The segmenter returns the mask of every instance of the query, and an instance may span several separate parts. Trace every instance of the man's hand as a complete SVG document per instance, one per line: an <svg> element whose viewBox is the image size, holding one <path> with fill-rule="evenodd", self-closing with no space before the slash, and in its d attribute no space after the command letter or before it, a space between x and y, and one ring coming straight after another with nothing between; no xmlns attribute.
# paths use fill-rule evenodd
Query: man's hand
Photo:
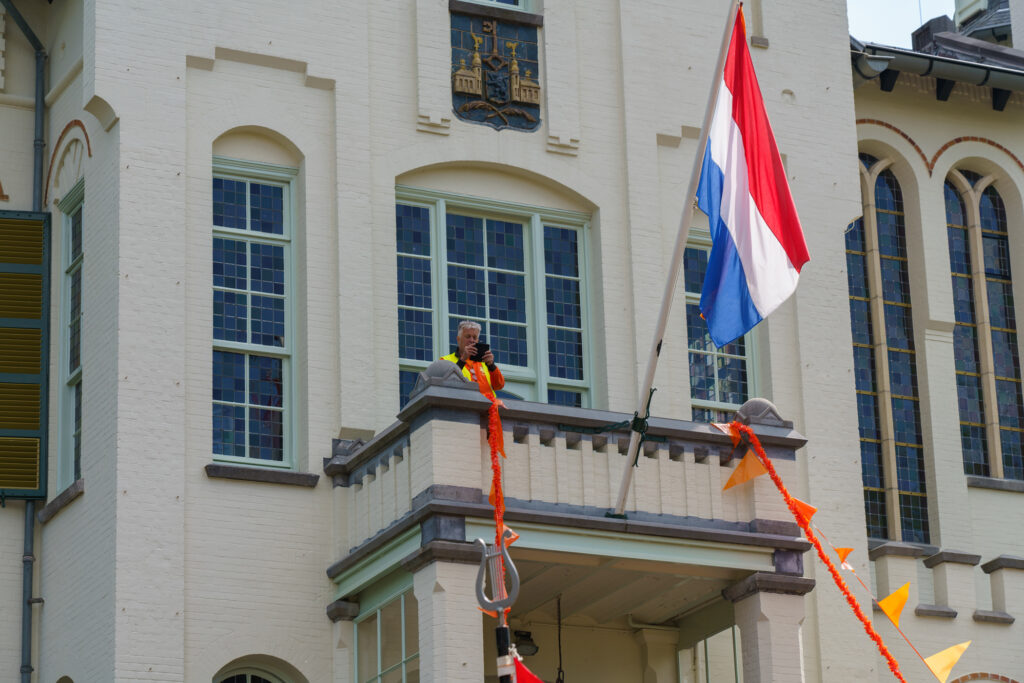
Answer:
<svg viewBox="0 0 1024 683"><path fill-rule="evenodd" d="M495 366L493 353L490 349L483 355L483 361L489 369Z"/></svg>
<svg viewBox="0 0 1024 683"><path fill-rule="evenodd" d="M459 358L464 362L472 359L476 352L476 343L468 343L463 349Z"/></svg>

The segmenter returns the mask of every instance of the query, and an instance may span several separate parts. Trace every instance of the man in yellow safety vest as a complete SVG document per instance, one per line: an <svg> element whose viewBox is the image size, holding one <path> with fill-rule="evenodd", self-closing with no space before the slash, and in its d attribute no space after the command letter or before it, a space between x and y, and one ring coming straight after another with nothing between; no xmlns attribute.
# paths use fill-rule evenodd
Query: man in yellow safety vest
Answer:
<svg viewBox="0 0 1024 683"><path fill-rule="evenodd" d="M489 349L482 355L482 361L478 362L471 360L476 354L476 346L479 340L481 327L478 323L471 321L462 321L459 325L456 339L457 345L457 350L441 358L457 364L467 380L477 383L478 379L474 373L480 372L494 391L504 388L504 379L500 370L495 364L493 354Z"/></svg>

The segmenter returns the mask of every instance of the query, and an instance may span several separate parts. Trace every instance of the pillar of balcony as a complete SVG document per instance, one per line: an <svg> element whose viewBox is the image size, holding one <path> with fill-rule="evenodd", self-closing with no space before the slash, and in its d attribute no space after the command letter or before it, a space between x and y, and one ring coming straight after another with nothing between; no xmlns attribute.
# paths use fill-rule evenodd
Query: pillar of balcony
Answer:
<svg viewBox="0 0 1024 683"><path fill-rule="evenodd" d="M803 596L814 587L814 579L758 572L723 591L723 595L734 604L735 623L741 631L743 678L745 683L803 683L801 629L805 614Z"/></svg>
<svg viewBox="0 0 1024 683"><path fill-rule="evenodd" d="M414 594L417 601L419 620L420 671L423 681L443 681L447 683L479 683L484 680L484 671L481 617L476 598L475 585L477 565L443 561L432 561L418 568L413 575Z"/></svg>

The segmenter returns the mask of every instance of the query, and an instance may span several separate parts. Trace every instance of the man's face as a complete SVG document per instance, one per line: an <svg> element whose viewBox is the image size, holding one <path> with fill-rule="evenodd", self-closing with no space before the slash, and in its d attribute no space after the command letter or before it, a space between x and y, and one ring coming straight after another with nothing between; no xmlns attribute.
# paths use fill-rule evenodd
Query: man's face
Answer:
<svg viewBox="0 0 1024 683"><path fill-rule="evenodd" d="M479 330L467 327L462 329L457 336L457 344L460 356L467 346L475 344L479 338Z"/></svg>

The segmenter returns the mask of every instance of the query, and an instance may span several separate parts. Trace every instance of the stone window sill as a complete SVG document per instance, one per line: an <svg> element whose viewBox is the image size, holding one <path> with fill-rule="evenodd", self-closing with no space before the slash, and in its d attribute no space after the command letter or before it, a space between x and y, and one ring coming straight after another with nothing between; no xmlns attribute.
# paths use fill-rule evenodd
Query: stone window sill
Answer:
<svg viewBox="0 0 1024 683"><path fill-rule="evenodd" d="M37 514L38 521L42 524L46 524L63 509L84 493L84 479L78 479L70 485L42 508Z"/></svg>
<svg viewBox="0 0 1024 683"><path fill-rule="evenodd" d="M968 487L1018 492L1024 493L1024 481L1009 479L1003 479L981 476L969 475L966 477Z"/></svg>
<svg viewBox="0 0 1024 683"><path fill-rule="evenodd" d="M205 466L206 475L210 478L219 478L298 486L311 488L317 485L319 478L318 474L239 466L217 463L212 463Z"/></svg>

